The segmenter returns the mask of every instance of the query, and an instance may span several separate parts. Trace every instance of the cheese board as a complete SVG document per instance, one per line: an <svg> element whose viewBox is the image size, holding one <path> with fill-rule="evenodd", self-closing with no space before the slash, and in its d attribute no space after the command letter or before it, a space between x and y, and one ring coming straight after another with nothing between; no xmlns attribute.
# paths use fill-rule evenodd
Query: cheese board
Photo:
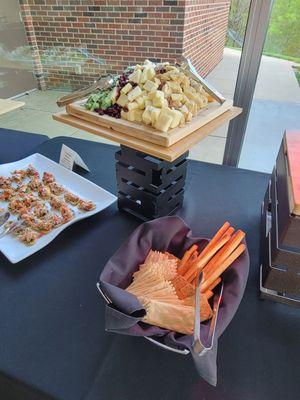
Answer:
<svg viewBox="0 0 300 400"><path fill-rule="evenodd" d="M230 110L233 106L232 100L227 100L221 105L216 102L211 102L203 109L188 123L181 127L171 129L167 132L163 132L141 123L128 121L124 119L119 119L105 115L100 115L96 112L87 110L84 106L86 99L69 104L66 107L66 112L70 115L93 124L109 129L118 133L125 134L141 140L165 147L169 147L171 146L195 132L218 117Z"/></svg>
<svg viewBox="0 0 300 400"><path fill-rule="evenodd" d="M79 118L64 112L60 112L53 115L53 119L62 123L72 126L90 133L107 139L151 155L158 158L171 162L187 151L215 130L237 116L242 112L242 109L238 107L233 107L213 120L172 145L167 147L145 141L137 138L128 134L121 133L108 128Z"/></svg>

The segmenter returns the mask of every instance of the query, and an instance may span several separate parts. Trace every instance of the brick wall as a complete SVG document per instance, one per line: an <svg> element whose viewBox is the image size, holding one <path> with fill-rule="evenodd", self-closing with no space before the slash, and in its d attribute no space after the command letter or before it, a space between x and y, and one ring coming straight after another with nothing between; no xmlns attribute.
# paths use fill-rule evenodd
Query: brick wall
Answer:
<svg viewBox="0 0 300 400"><path fill-rule="evenodd" d="M184 55L192 60L194 65L203 76L206 76L222 59L226 36L228 20L228 16L230 7L230 0L186 0L183 42L183 51Z"/></svg>
<svg viewBox="0 0 300 400"><path fill-rule="evenodd" d="M20 0L21 10L28 36L37 57L37 70L43 69L45 86L50 87L63 87L76 88L88 83L104 72L120 72L125 66L135 64L147 58L172 61L182 54L189 56L204 76L222 59L230 0L217 0L63 0ZM40 86L44 81L40 79Z"/></svg>

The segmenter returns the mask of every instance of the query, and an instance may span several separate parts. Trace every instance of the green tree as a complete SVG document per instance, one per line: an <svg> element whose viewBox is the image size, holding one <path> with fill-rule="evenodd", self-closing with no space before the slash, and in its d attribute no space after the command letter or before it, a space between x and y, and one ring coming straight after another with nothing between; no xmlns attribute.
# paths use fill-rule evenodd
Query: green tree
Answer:
<svg viewBox="0 0 300 400"><path fill-rule="evenodd" d="M300 0L274 0L264 50L264 51L269 54L283 55L295 58L300 58ZM228 22L228 32L226 45L240 48L244 37L249 10L250 0L232 0L230 10Z"/></svg>
<svg viewBox="0 0 300 400"><path fill-rule="evenodd" d="M264 51L271 53L277 53L294 57L300 57L300 0L275 0L272 11Z"/></svg>

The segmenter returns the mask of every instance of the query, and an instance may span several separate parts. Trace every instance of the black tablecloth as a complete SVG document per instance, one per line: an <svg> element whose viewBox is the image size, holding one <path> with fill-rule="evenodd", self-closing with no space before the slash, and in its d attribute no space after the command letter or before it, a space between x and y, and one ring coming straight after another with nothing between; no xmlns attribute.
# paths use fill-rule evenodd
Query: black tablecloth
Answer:
<svg viewBox="0 0 300 400"><path fill-rule="evenodd" d="M34 152L34 148L39 145L48 140L48 137L44 135L39 135L31 133L23 132L2 128L0 128L0 164L12 162L26 157ZM0 122L1 125L1 119Z"/></svg>
<svg viewBox="0 0 300 400"><path fill-rule="evenodd" d="M138 225L140 221L117 210L116 204L94 217L81 221L67 229L48 246L28 259L16 265L9 264L0 254L0 399L48 399L78 400L113 399L119 400L148 399L209 399L243 400L278 399L295 400L300 390L298 369L299 351L299 313L295 308L258 299L259 265L259 223L260 207L269 175L226 167L190 161L188 172L184 205L179 213L192 228L195 235L210 237L225 219L247 232L247 241L251 258L251 270L245 294L238 312L220 340L218 357L219 381L217 388L211 387L198 377L190 357L167 352L140 338L112 334L104 332L104 303L97 290L95 284L106 261ZM57 161L62 142L79 152L91 169L90 173L82 171L82 175L112 192L116 193L114 158L116 147L68 138L55 138L38 147L39 152Z"/></svg>

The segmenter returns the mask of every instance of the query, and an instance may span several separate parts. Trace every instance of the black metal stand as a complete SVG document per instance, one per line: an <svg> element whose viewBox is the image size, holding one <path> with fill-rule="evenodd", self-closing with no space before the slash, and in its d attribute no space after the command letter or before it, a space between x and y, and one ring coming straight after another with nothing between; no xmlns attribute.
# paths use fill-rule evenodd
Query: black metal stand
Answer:
<svg viewBox="0 0 300 400"><path fill-rule="evenodd" d="M174 213L178 209L182 206L184 194L184 189L187 167L188 151L172 162L168 162L122 145L121 150L115 153L116 163L116 174L118 190L118 205L120 210L123 210L145 221Z"/></svg>

